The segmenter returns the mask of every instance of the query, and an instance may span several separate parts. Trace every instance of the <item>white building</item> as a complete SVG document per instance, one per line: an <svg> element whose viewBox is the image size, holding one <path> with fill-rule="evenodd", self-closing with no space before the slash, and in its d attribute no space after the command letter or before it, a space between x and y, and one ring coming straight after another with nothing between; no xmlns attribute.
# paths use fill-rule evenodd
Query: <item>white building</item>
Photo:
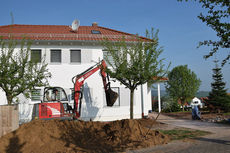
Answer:
<svg viewBox="0 0 230 153"><path fill-rule="evenodd" d="M70 26L54 25L18 25L16 24L12 25L0 26L0 35L6 40L10 33L15 38L20 40L24 36L26 36L33 40L33 44L31 47L31 57L35 56L41 58L45 55L46 61L48 64L48 68L52 75L52 77L49 82L51 86L59 86L65 89L65 90L68 95L70 103L74 103L71 95L73 87L72 77L82 72L103 58L106 53L103 49L101 42L105 37L112 41L118 40L118 38L125 37L127 41L132 42L133 35L126 33L99 26L94 22L91 26L79 26L78 31L73 31ZM84 88L84 93L82 106L81 119L87 120L91 119L97 121L108 121L129 118L130 108L130 97L129 89L126 88L117 81L111 83L112 90L116 91L120 95L113 107L107 107L105 97L102 80L98 71L85 81ZM139 86L134 95L134 118L141 118L142 114L143 109L146 116L149 110L151 110L151 91L145 83L142 88ZM26 99L19 95L20 101L20 120L30 120L32 112L33 104L42 102L42 88L37 88L32 94L32 99ZM4 92L0 90L0 105L7 104L5 94ZM147 38L141 37L142 40Z"/></svg>

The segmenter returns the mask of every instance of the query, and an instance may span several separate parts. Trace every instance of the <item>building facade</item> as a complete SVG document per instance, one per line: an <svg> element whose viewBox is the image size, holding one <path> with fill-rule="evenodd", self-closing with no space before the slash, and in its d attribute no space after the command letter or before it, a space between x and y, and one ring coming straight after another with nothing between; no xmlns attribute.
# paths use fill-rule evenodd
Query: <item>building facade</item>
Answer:
<svg viewBox="0 0 230 153"><path fill-rule="evenodd" d="M49 81L50 86L58 86L63 88L67 94L69 103L73 105L73 89L74 85L71 78L81 73L104 58L107 53L104 49L101 43L105 38L112 41L116 41L122 37L126 38L127 42L132 43L134 35L98 26L95 22L91 26L79 26L77 30L73 31L71 27L67 26L45 25L12 25L0 26L0 36L3 36L3 39L9 39L9 35L13 36L13 38L19 40L25 36L33 41L31 48L31 60L35 59L38 60L45 58L46 63L48 63L48 68L52 75L51 79ZM130 106L130 93L129 89L122 85L116 79L111 79L111 86L112 90L118 93L119 97L113 106L109 108L106 104L105 94L102 79L98 71L88 78L83 85L83 96L81 112L81 119L85 120L104 121L109 121L129 118ZM134 118L141 118L143 110L146 116L151 108L151 91L145 83L141 89L141 85L135 92L134 96ZM25 122L31 120L33 105L42 101L44 88L36 88L31 94L31 99L27 99L21 95L19 97L20 104L19 105L21 122ZM7 104L5 93L0 89L0 105L4 105ZM142 40L147 38L141 37ZM20 49L19 47L14 50Z"/></svg>

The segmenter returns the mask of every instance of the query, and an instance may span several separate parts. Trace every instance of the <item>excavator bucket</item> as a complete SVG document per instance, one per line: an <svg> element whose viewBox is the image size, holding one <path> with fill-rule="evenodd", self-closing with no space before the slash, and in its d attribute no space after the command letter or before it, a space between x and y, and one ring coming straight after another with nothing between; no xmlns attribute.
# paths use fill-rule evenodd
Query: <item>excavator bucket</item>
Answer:
<svg viewBox="0 0 230 153"><path fill-rule="evenodd" d="M117 94L119 93L114 92L110 87L106 92L106 96L107 106L108 106L112 107L113 105L116 101L119 95Z"/></svg>

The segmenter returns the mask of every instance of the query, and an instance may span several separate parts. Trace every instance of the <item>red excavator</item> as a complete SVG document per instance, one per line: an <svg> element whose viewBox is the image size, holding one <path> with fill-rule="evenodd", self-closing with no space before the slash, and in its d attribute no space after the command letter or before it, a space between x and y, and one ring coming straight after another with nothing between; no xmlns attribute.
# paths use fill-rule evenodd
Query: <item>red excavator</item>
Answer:
<svg viewBox="0 0 230 153"><path fill-rule="evenodd" d="M33 109L33 113L32 117L33 119L37 118L42 119L55 119L53 118L62 119L77 119L80 117L81 113L82 97L83 97L82 88L83 85L85 80L93 74L99 70L101 75L104 87L104 89L106 97L107 106L113 106L113 105L118 97L118 94L112 90L110 86L109 77L106 73L105 71L106 67L106 64L104 60L100 61L100 62L81 73L77 75L72 78L72 82L74 83L74 108L72 108L69 104L69 102L66 93L63 88L59 87L48 87L44 88L44 90L43 101L39 104L35 104Z"/></svg>

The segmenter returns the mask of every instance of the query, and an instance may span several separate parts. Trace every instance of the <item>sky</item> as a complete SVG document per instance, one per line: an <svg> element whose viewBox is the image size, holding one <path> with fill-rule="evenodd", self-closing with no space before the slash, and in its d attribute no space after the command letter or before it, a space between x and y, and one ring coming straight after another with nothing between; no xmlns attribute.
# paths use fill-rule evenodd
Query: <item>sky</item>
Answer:
<svg viewBox="0 0 230 153"><path fill-rule="evenodd" d="M211 91L212 74L213 74L212 70L215 66L213 61L214 57L207 60L203 59L203 56L209 52L209 48L205 47L197 48L199 41L208 40L217 40L215 32L199 19L197 17L199 13L205 11L199 3L191 1L187 2L177 2L177 0L65 0L5 0L1 0L0 13L0 25L7 25L12 23L11 11L13 15L13 24L20 24L43 25L71 25L73 20L76 19L80 20L80 25L89 26L94 22L97 22L99 26L110 28L129 33L145 36L146 29L150 30L152 28L159 30L159 41L164 50L160 58L165 58L165 63L166 65L171 62L170 70L179 65L188 65L188 68L192 70L202 82L199 91ZM226 64L222 70L224 81L230 93L230 65ZM222 59L227 56L228 50L221 50L216 56L217 59ZM162 83L162 88L165 88Z"/></svg>

